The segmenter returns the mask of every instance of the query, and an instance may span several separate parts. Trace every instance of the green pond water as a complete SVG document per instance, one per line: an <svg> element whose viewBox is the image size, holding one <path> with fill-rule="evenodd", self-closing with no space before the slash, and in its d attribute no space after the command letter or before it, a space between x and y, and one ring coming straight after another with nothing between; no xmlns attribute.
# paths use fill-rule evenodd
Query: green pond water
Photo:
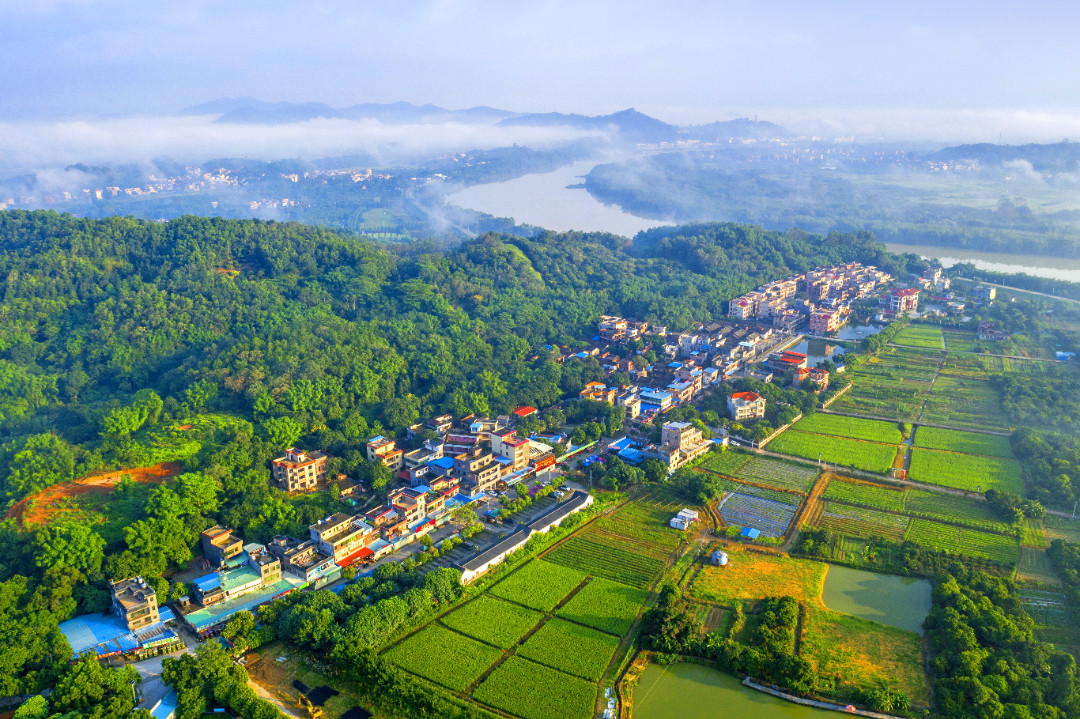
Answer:
<svg viewBox="0 0 1080 719"><path fill-rule="evenodd" d="M925 580L873 573L830 564L826 577L822 599L829 609L922 634L922 623L931 607L931 585Z"/></svg>
<svg viewBox="0 0 1080 719"><path fill-rule="evenodd" d="M713 719L720 717L755 719L837 719L838 713L791 703L742 686L739 679L710 667L689 663L680 663L668 666L650 664L634 689L633 719Z"/></svg>

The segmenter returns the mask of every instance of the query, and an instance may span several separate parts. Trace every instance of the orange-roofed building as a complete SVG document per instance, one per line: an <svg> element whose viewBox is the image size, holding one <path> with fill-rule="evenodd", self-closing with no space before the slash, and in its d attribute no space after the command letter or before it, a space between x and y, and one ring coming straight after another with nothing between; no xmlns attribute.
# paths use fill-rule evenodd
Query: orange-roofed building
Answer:
<svg viewBox="0 0 1080 719"><path fill-rule="evenodd" d="M733 418L738 421L765 417L766 400L756 392L736 392L728 397L727 404Z"/></svg>

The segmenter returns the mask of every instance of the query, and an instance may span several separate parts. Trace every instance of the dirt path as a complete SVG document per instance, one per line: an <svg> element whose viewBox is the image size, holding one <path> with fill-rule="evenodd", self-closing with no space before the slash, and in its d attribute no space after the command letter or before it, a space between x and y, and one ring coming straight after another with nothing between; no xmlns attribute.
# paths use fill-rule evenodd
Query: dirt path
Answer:
<svg viewBox="0 0 1080 719"><path fill-rule="evenodd" d="M5 518L15 518L24 526L48 522L53 515L63 512L65 507L53 505L64 500L90 494L108 494L125 474L138 483L159 483L182 472L182 465L178 462L167 462L147 467L113 470L95 473L72 481L51 486L25 498L11 507L5 514Z"/></svg>

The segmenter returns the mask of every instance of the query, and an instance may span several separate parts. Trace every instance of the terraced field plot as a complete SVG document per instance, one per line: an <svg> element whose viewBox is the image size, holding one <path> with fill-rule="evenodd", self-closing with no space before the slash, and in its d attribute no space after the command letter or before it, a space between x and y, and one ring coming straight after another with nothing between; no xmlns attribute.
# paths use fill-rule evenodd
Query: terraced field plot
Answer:
<svg viewBox="0 0 1080 719"><path fill-rule="evenodd" d="M625 635L630 629L648 595L648 592L600 578L594 578L557 612L559 617L591 627L616 636Z"/></svg>
<svg viewBox="0 0 1080 719"><path fill-rule="evenodd" d="M822 508L821 514L814 521L815 526L829 529L839 534L859 538L880 537L898 542L903 540L910 523L909 517L833 502L826 502Z"/></svg>
<svg viewBox="0 0 1080 719"><path fill-rule="evenodd" d="M728 494L719 504L719 514L728 525L758 529L765 537L782 537L790 525L795 513L795 507L789 504L783 504L758 497L739 494Z"/></svg>
<svg viewBox="0 0 1080 719"><path fill-rule="evenodd" d="M915 433L914 442L915 446L978 455L1012 458L1013 454L1010 445L1009 437L951 430L932 427L919 427Z"/></svg>
<svg viewBox="0 0 1080 719"><path fill-rule="evenodd" d="M669 528L668 523L672 516L685 505L673 505L651 506L633 502L614 513L597 521L594 526L598 530L632 539L651 547L672 550L678 545L681 536Z"/></svg>
<svg viewBox="0 0 1080 719"><path fill-rule="evenodd" d="M1016 460L926 449L916 447L912 451L912 459L909 471L909 478L916 481L975 492L980 487L983 492L991 488L1023 495L1024 489L1020 466Z"/></svg>
<svg viewBox="0 0 1080 719"><path fill-rule="evenodd" d="M751 455L729 449L727 451L721 452L714 452L708 455L706 459L699 466L717 473L734 476L751 460Z"/></svg>
<svg viewBox="0 0 1080 719"><path fill-rule="evenodd" d="M476 690L473 695L477 700L496 708L527 719L561 719L566 718L583 719L593 716L596 698L596 685L586 681L513 655L500 665Z"/></svg>
<svg viewBox="0 0 1080 719"><path fill-rule="evenodd" d="M1017 570L1017 579L1035 582L1046 585L1060 586L1060 580L1044 550L1024 547L1021 550L1021 555Z"/></svg>
<svg viewBox="0 0 1080 719"><path fill-rule="evenodd" d="M840 688L869 689L882 685L900 688L915 706L929 706L930 686L922 668L921 640L917 634L857 617L811 606L807 613L807 623L803 630L800 654L811 662L820 673L834 678Z"/></svg>
<svg viewBox="0 0 1080 719"><path fill-rule="evenodd" d="M942 375L938 377L932 392L928 398L921 418L922 422L998 430L1005 430L1009 427L997 393L986 381Z"/></svg>
<svg viewBox="0 0 1080 719"><path fill-rule="evenodd" d="M770 486L793 490L804 493L810 490L819 471L815 468L766 457L754 457L733 475L737 478Z"/></svg>
<svg viewBox="0 0 1080 719"><path fill-rule="evenodd" d="M789 595L804 603L821 606L821 599L827 567L824 563L752 551L737 545L725 547L730 562L725 567L704 566L689 587L689 593L692 597L733 608L738 605L749 606L755 604L760 597Z"/></svg>
<svg viewBox="0 0 1080 719"><path fill-rule="evenodd" d="M599 681L603 676L609 663L619 644L619 639L609 634L558 619L552 619L545 624L517 650L516 655L591 681Z"/></svg>
<svg viewBox="0 0 1080 719"><path fill-rule="evenodd" d="M791 429L781 435L768 446L771 451L803 457L815 460L819 458L830 464L850 467L883 474L888 472L896 455L898 446L801 432Z"/></svg>
<svg viewBox="0 0 1080 719"><path fill-rule="evenodd" d="M502 650L487 645L437 625L431 625L389 650L385 655L390 661L405 670L455 691L463 691L486 671L502 654Z"/></svg>
<svg viewBox="0 0 1080 719"><path fill-rule="evenodd" d="M973 498L963 497L926 490L909 489L905 493L905 507L908 512L930 515L962 523L978 529L1001 533L1011 532L1009 525L1001 520L994 512L988 503Z"/></svg>
<svg viewBox="0 0 1080 719"><path fill-rule="evenodd" d="M894 338L894 343L901 345L931 349L945 349L941 328L923 325L911 325L900 330Z"/></svg>
<svg viewBox="0 0 1080 719"><path fill-rule="evenodd" d="M492 595L518 603L539 611L550 611L576 587L585 580L586 575L574 569L534 559L497 584L488 592Z"/></svg>
<svg viewBox="0 0 1080 719"><path fill-rule="evenodd" d="M542 616L539 612L533 611L492 597L484 594L445 616L440 620L442 624L461 633L504 649L511 647L539 622Z"/></svg>
<svg viewBox="0 0 1080 719"><path fill-rule="evenodd" d="M899 444L903 438L900 430L896 423L820 413L815 413L801 419L792 426L793 430L823 435L828 435L888 444Z"/></svg>
<svg viewBox="0 0 1080 719"><path fill-rule="evenodd" d="M1060 539L1066 542L1075 543L1080 543L1080 519L1076 520L1048 515L1043 519L1043 523L1047 536L1049 540Z"/></svg>
<svg viewBox="0 0 1080 719"><path fill-rule="evenodd" d="M801 503L803 495L746 484L740 481L719 476L714 477L719 486L724 492L742 494L769 500L774 502L796 506Z"/></svg>
<svg viewBox="0 0 1080 719"><path fill-rule="evenodd" d="M955 351L960 352L972 351L975 347L976 334L971 332L952 329L947 328L943 328L942 333L946 350L951 352Z"/></svg>
<svg viewBox="0 0 1080 719"><path fill-rule="evenodd" d="M914 541L925 546L971 557L983 558L1006 563L1016 563L1019 559L1019 547L1015 538L973 530L917 518L912 520L905 539Z"/></svg>

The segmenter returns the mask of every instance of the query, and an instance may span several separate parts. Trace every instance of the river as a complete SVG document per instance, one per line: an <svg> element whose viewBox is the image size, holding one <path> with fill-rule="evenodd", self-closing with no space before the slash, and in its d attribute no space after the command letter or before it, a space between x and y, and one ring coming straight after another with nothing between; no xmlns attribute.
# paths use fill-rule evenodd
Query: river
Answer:
<svg viewBox="0 0 1080 719"><path fill-rule="evenodd" d="M633 215L614 205L603 204L578 185L595 165L595 161L586 160L573 163L550 172L532 174L506 181L475 185L447 195L447 203L501 217L511 217L517 222L559 231L607 232L630 237L643 230L670 224ZM1042 256L989 253L925 246L889 244L890 251L915 253L925 257L937 257L946 268L959 262L971 262L980 269L1009 273L1025 273L1048 278L1080 282L1080 260L1051 258Z"/></svg>

